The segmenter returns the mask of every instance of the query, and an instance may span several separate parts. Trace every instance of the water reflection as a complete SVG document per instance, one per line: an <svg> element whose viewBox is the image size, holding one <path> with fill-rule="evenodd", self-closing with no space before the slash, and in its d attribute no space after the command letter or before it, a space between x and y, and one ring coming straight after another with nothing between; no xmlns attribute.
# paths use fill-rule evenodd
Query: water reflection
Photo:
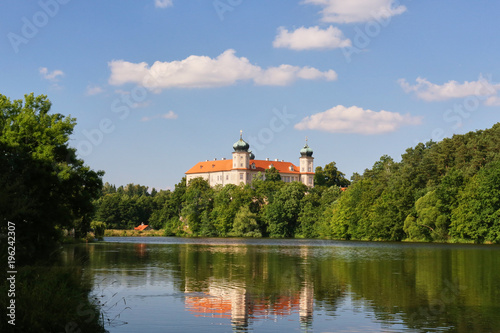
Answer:
<svg viewBox="0 0 500 333"><path fill-rule="evenodd" d="M246 331L252 321L261 320L272 320L289 316L295 313L299 314L300 325L303 327L310 327L312 322L314 308L314 300L313 287L307 283L301 288L300 292L289 296L278 296L271 301L267 298L251 294L246 286L242 285L221 284L220 282L215 281L209 285L209 289L201 293L194 292L186 286L186 294L185 303L186 309L196 316L200 316L214 318L228 318L236 331Z"/></svg>
<svg viewBox="0 0 500 333"><path fill-rule="evenodd" d="M212 245L208 239L198 243L176 239L173 244L168 239L164 244L142 243L101 243L66 248L65 261L71 261L71 255L85 253L98 290L104 290L117 295L115 300L124 300L131 311L121 312L118 306L107 314L110 318L120 314L120 320L128 324L110 328L110 332L131 332L198 331L209 332L232 331L278 331L416 332L496 332L500 326L500 271L498 247L448 246L412 244L322 243L297 241L275 242L252 244L224 244L218 240Z"/></svg>

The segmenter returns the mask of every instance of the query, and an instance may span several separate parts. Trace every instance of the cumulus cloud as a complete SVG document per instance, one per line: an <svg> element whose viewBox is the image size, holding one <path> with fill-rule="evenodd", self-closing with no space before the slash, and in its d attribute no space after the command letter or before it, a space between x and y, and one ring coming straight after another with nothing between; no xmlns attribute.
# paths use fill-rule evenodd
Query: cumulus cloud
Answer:
<svg viewBox="0 0 500 333"><path fill-rule="evenodd" d="M127 83L136 83L156 92L169 88L203 88L227 86L235 84L240 81L252 81L258 85L287 85L298 79L313 80L321 79L330 80L336 80L337 74L332 70L322 72L317 69L309 67L300 67L289 65L282 65L278 67L272 67L265 69L253 64L245 57L237 57L234 50L229 49L215 58L192 55L180 61L163 62L157 61L151 66L144 62L138 63L133 63L122 60L114 60L109 63L111 74L109 80L110 85L121 85Z"/></svg>
<svg viewBox="0 0 500 333"><path fill-rule="evenodd" d="M331 26L326 29L321 29L317 26L308 28L302 27L290 32L283 27L278 28L278 33L272 45L276 48L287 48L295 50L322 49L328 49L348 47L352 45L350 40L344 38L342 31L335 27Z"/></svg>
<svg viewBox="0 0 500 333"><path fill-rule="evenodd" d="M141 118L141 121L144 122L156 119L177 119L178 117L178 115L174 112L171 109L168 113L151 116L149 117L145 117Z"/></svg>
<svg viewBox="0 0 500 333"><path fill-rule="evenodd" d="M104 92L104 89L102 87L98 86L96 86L88 85L86 91L86 95L90 96L92 95L96 95Z"/></svg>
<svg viewBox="0 0 500 333"><path fill-rule="evenodd" d="M387 133L395 131L400 127L406 125L417 125L421 123L421 118L408 115L402 115L396 112L391 112L382 110L377 112L370 110L366 110L356 106L346 107L342 105L338 105L328 110L308 116L303 119L293 127L299 130L316 130L334 133L352 133L368 135Z"/></svg>
<svg viewBox="0 0 500 333"><path fill-rule="evenodd" d="M59 77L65 76L64 75L63 71L59 70L57 70L49 71L48 68L44 67L40 67L42 68L39 68L39 72L42 76L44 79L55 82L58 81Z"/></svg>
<svg viewBox="0 0 500 333"><path fill-rule="evenodd" d="M427 101L440 101L458 98L464 98L470 96L476 96L485 99L485 105L498 105L499 99L496 94L500 89L500 84L493 84L488 80L481 76L477 81L466 81L462 83L452 80L440 85L432 83L424 78L418 77L416 80L416 84L412 85L403 78L397 81L406 93L414 93L420 99Z"/></svg>
<svg viewBox="0 0 500 333"><path fill-rule="evenodd" d="M305 0L302 3L323 6L322 15L322 20L325 22L338 23L345 23L366 22L376 20L384 20L396 15L401 14L406 11L406 7L402 5L398 5L398 0Z"/></svg>
<svg viewBox="0 0 500 333"><path fill-rule="evenodd" d="M172 0L155 0L155 7L160 8L166 8L174 5Z"/></svg>

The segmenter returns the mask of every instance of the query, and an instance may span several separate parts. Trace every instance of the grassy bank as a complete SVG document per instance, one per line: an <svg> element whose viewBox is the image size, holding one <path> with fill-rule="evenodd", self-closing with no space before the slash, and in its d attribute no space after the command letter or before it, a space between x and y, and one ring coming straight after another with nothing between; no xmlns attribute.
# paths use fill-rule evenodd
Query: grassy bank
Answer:
<svg viewBox="0 0 500 333"><path fill-rule="evenodd" d="M89 292L91 288L91 281L85 275L82 267L30 266L25 266L17 269L15 289L15 326L11 325L3 318L0 324L0 332L106 332L100 318L99 305L89 301ZM7 295L9 287L4 278L0 287L2 295ZM2 308L7 308L9 299L1 296L0 301Z"/></svg>
<svg viewBox="0 0 500 333"><path fill-rule="evenodd" d="M104 237L158 237L165 236L165 231L163 230L146 230L142 231L134 230L125 230L111 229L107 229L104 233Z"/></svg>

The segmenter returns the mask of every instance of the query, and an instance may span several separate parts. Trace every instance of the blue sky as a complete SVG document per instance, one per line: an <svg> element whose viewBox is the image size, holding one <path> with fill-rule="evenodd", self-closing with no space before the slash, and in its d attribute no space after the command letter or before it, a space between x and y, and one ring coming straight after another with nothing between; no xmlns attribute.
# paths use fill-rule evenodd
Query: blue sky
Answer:
<svg viewBox="0 0 500 333"><path fill-rule="evenodd" d="M108 1L48 0L34 1L4 0L0 12L0 93L18 100L26 93L46 94L53 103L52 111L76 117L78 122L70 143L90 167L107 172L103 180L118 185L133 183L164 189L172 188L196 162L207 159L231 157L232 145L239 137L240 129L258 159L277 158L297 163L306 136L315 156L315 166L323 166L332 161L349 177L355 172L361 173L386 153L398 161L406 149L419 143L490 127L500 119L500 40L499 1L431 0L285 0L176 0Z"/></svg>

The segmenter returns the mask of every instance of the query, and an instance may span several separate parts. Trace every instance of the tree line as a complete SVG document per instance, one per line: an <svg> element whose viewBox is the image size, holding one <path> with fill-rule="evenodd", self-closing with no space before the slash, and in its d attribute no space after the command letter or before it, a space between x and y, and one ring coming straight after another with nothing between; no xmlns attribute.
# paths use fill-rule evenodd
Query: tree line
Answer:
<svg viewBox="0 0 500 333"><path fill-rule="evenodd" d="M150 225L154 229L164 228L166 235L220 237L236 236L251 237L318 237L319 235L311 224L315 222L309 213L326 207L335 201L341 192L339 186L320 186L310 189L298 182L288 183L282 182L279 173L275 168L269 168L264 175L257 175L251 184L237 186L233 185L210 187L209 183L201 178L192 179L187 187L185 177L176 185L173 191L157 191L153 189L149 193L147 187L135 184L117 187L106 183L103 187L102 196L94 202L96 209L95 219L106 223L108 228L119 229L129 229L142 223ZM317 174L316 178L326 184L349 184L349 182L332 161L321 175Z"/></svg>
<svg viewBox="0 0 500 333"><path fill-rule="evenodd" d="M156 229L165 229L165 235L225 237L231 236L280 238L284 237L325 238L359 240L468 241L480 243L500 241L500 124L496 124L490 129L476 131L435 142L420 143L403 154L400 162L395 162L390 156L384 155L361 174L355 173L349 181L333 162L315 169L315 188L309 188L299 182L289 183L282 182L276 170L267 170L265 177L257 177L248 185L231 185L210 187L207 181L200 178L192 180L187 187L184 177L172 191L148 191L147 187L131 184L117 189L108 183L104 185L100 199L93 201L96 208L95 219L106 223L109 228L131 228L143 222Z"/></svg>
<svg viewBox="0 0 500 333"><path fill-rule="evenodd" d="M108 228L129 229L142 223L164 230L166 235L190 236L300 237L363 240L472 241L476 243L500 241L500 122L490 128L448 138L438 143L431 141L407 149L399 163L384 155L361 174L354 174L349 181L333 162L315 169L315 188L308 188L300 183L283 183L276 169L267 169L264 177L257 177L246 186L225 185L212 188L203 179L193 179L188 187L184 178L171 190L161 191L134 184L119 187L101 182L104 172L91 170L68 144L77 119L50 112L51 104L45 95L28 94L23 100L12 100L0 94L0 200L1 234L7 234L7 222L15 222L19 259L29 261L52 253L65 230L74 229L77 237L85 237L92 227L97 231L104 223Z"/></svg>

